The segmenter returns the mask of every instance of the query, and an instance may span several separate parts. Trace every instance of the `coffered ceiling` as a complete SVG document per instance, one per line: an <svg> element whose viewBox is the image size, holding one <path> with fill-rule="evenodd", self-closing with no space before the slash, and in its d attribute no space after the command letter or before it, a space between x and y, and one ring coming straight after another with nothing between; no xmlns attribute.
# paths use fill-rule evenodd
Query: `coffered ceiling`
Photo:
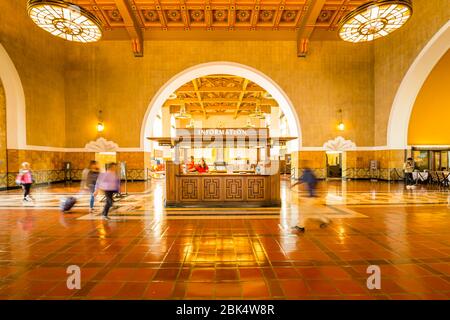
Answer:
<svg viewBox="0 0 450 320"><path fill-rule="evenodd" d="M306 56L309 39L337 39L336 29L340 18L348 12L369 1L365 0L71 0L75 3L87 9L93 13L102 21L105 31L105 39L122 39L131 38L135 55L140 57L143 53L143 39L172 39L195 40L207 39L222 40L240 39L283 40L298 40L298 56Z"/></svg>
<svg viewBox="0 0 450 320"><path fill-rule="evenodd" d="M271 113L271 106L278 106L277 102L261 87L253 82L244 78L228 75L210 75L204 77L198 78L182 86L175 92L176 98L167 100L164 106L170 108L170 113L178 113L182 104L186 105L186 111L194 115L200 115L206 117L213 115L221 115L232 116L236 118L240 116L247 116L254 111L258 102L263 113Z"/></svg>

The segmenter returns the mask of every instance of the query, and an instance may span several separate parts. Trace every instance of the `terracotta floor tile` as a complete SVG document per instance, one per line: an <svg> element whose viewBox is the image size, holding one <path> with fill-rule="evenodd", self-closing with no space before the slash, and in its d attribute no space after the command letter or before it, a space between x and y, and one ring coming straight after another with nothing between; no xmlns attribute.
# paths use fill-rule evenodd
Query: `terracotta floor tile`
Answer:
<svg viewBox="0 0 450 320"><path fill-rule="evenodd" d="M280 281L280 283L286 297L303 297L307 295L310 291L306 284L304 280L288 280L290 281L282 280L284 281Z"/></svg>
<svg viewBox="0 0 450 320"><path fill-rule="evenodd" d="M424 189L405 193L403 184L373 183L362 181L346 181L345 186L340 182L319 182L317 204L307 207L307 197L301 186L291 188L287 179L282 181L283 211L263 219L223 217L217 217L217 212L201 210L201 220L196 215L197 209L184 210L156 208L155 188L163 188L163 181L129 183L131 197L127 197L124 205L137 205L138 210L129 210L115 222L86 219L84 207L70 215L61 216L58 211L39 208L17 210L1 206L18 195L17 191L0 192L0 263L0 299L20 298L29 299L203 299L328 299L450 299L450 267L449 206L431 203L446 203L449 197L445 193ZM293 233L289 225L307 211L325 212L334 222L322 230L314 219L307 221L305 234ZM60 195L70 192L78 193L78 186L51 185L34 189L38 195L53 199L49 206L59 203ZM81 290L70 291L66 288L67 268L71 263L81 267ZM381 290L366 289L367 267L374 264L381 267ZM32 228L27 230L27 243L10 236L21 234L25 215L34 221ZM241 208L241 215L256 211ZM120 212L111 211L111 217L119 217ZM271 212L272 207L257 210ZM179 213L190 213L181 219ZM157 218L154 212L162 212ZM341 218L335 219L337 213Z"/></svg>
<svg viewBox="0 0 450 320"><path fill-rule="evenodd" d="M215 296L218 298L231 298L229 297L240 298L242 295L242 290L241 283L239 282L229 282L225 283L217 283L215 289Z"/></svg>
<svg viewBox="0 0 450 320"><path fill-rule="evenodd" d="M244 298L251 297L269 297L270 295L269 289L267 286L266 282L262 281L253 281L249 282L242 282L242 286L243 296Z"/></svg>
<svg viewBox="0 0 450 320"><path fill-rule="evenodd" d="M152 299L166 299L171 298L175 287L174 282L150 282L148 285L147 290L143 293L143 298Z"/></svg>
<svg viewBox="0 0 450 320"><path fill-rule="evenodd" d="M357 294L361 295L368 294L369 290L365 287L365 283L362 282L364 281L346 280L335 280L331 282L333 283L333 285L343 294Z"/></svg>
<svg viewBox="0 0 450 320"><path fill-rule="evenodd" d="M89 292L88 295L89 297L98 298L102 297L107 298L111 298L115 296L120 290L123 286L125 282L108 282L104 281L95 285Z"/></svg>
<svg viewBox="0 0 450 320"><path fill-rule="evenodd" d="M214 268L205 268L203 269L193 269L190 276L189 281L212 282L213 280L214 282L216 271Z"/></svg>
<svg viewBox="0 0 450 320"><path fill-rule="evenodd" d="M214 298L213 297L215 293L215 284L213 283L206 283L188 282L186 286L186 297L189 298L196 298L200 297L208 299Z"/></svg>
<svg viewBox="0 0 450 320"><path fill-rule="evenodd" d="M260 280L262 280L263 276L263 275L260 269L256 268L239 268L239 276L241 281Z"/></svg>
<svg viewBox="0 0 450 320"><path fill-rule="evenodd" d="M297 272L295 268L279 268L275 267L273 269L278 279L296 279L300 278L300 276L298 272Z"/></svg>
<svg viewBox="0 0 450 320"><path fill-rule="evenodd" d="M147 283L137 282L128 282L130 283L125 283L115 297L120 298L129 298L138 299L142 297L146 289L148 284Z"/></svg>
<svg viewBox="0 0 450 320"><path fill-rule="evenodd" d="M336 288L331 281L321 280L306 280L307 285L310 291L310 294L315 295L337 295L341 294L339 292Z"/></svg>

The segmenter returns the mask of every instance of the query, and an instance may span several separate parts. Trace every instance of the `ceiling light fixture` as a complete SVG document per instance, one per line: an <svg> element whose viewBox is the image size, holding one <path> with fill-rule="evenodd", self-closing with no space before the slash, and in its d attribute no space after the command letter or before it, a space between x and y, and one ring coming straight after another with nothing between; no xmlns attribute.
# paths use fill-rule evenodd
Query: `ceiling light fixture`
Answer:
<svg viewBox="0 0 450 320"><path fill-rule="evenodd" d="M74 4L60 0L28 0L27 8L28 14L35 24L53 35L64 39L70 41L86 43L99 41L102 36L101 22L97 17L85 9Z"/></svg>
<svg viewBox="0 0 450 320"><path fill-rule="evenodd" d="M371 41L387 35L402 27L410 18L413 12L412 4L411 0L377 0L365 4L350 12L342 18L339 24L339 36L345 41L356 43Z"/></svg>
<svg viewBox="0 0 450 320"><path fill-rule="evenodd" d="M265 115L264 114L261 110L260 106L260 102L259 99L256 103L255 111L254 112L249 114L250 119L251 118L260 119L265 119Z"/></svg>
<svg viewBox="0 0 450 320"><path fill-rule="evenodd" d="M174 117L177 119L190 119L192 117L191 114L187 113L184 101L183 101L180 107L180 112Z"/></svg>

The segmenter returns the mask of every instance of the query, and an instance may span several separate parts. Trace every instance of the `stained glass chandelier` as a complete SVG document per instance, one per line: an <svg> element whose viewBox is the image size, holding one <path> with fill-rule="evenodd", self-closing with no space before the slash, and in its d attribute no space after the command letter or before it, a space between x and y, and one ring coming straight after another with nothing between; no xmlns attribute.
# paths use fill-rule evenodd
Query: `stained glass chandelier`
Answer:
<svg viewBox="0 0 450 320"><path fill-rule="evenodd" d="M413 12L411 0L380 0L376 1L372 1L363 5L352 11L343 17L339 25L339 36L345 41L357 43L362 42L372 41L378 38L386 36L391 33L400 28L409 20Z"/></svg>
<svg viewBox="0 0 450 320"><path fill-rule="evenodd" d="M28 14L37 26L56 36L69 41L81 42L85 43L99 41L102 35L101 23L95 16L88 11L74 4L60 0L28 0Z"/></svg>

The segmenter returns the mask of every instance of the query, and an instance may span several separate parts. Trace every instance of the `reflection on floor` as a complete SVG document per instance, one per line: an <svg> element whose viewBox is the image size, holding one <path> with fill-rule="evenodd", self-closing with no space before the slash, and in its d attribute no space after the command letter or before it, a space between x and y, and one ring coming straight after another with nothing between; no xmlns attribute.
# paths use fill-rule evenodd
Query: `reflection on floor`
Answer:
<svg viewBox="0 0 450 320"><path fill-rule="evenodd" d="M428 190L424 187L413 190L404 190L402 184L375 183L354 181L345 183L320 183L317 199L308 199L301 185L291 189L286 180L282 185L283 208L202 210L184 209L163 209L163 181L152 183L129 183L127 197L117 202L111 214L112 221L99 220L98 214L87 214L87 195L78 195L78 187L58 185L34 189L35 203L22 205L20 190L0 192L0 299L93 299L97 298L136 299L194 299L198 298L281 299L450 299L450 218L449 195L448 191ZM381 269L381 290L369 290L366 285L368 265L378 265ZM71 265L81 266L81 290L68 290L66 268ZM63 215L57 210L60 198L75 193L80 199L72 212ZM307 218L305 234L295 233L291 228L299 220ZM333 223L323 230L314 218L330 217Z"/></svg>

